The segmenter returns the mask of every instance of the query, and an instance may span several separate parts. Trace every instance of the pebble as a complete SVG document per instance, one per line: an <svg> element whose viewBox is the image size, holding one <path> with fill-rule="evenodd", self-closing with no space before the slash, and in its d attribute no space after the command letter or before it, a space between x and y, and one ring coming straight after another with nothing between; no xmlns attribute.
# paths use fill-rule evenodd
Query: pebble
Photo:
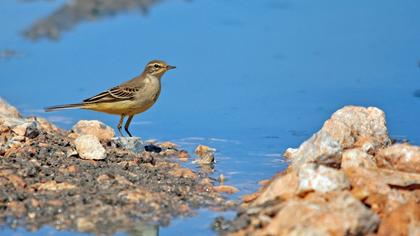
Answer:
<svg viewBox="0 0 420 236"><path fill-rule="evenodd" d="M215 152L217 150L208 146L202 145L198 145L195 150L195 152L199 157L199 159L193 161L193 163L202 164L208 164L215 163L215 158L214 154Z"/></svg>

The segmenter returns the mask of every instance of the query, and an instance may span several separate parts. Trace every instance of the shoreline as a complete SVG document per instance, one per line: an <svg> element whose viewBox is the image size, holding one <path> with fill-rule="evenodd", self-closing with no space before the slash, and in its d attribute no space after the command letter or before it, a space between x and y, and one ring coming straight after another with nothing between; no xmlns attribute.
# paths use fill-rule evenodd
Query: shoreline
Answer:
<svg viewBox="0 0 420 236"><path fill-rule="evenodd" d="M169 142L147 144L138 138L115 138L114 130L98 121L80 121L69 131L59 129L45 119L37 117L23 118L16 109L3 100L0 100L0 185L2 186L0 194L0 217L2 224L12 228L21 227L34 231L47 224L59 230L74 230L99 234L111 234L122 231L129 231L136 228L137 223L165 226L176 216L192 216L196 209L204 207L219 210L232 208L236 203L227 200L224 194L236 190L230 186L219 184L205 172L182 167L181 163L192 159L188 152ZM202 153L197 153L199 160L206 161L208 157L207 149L200 148Z"/></svg>

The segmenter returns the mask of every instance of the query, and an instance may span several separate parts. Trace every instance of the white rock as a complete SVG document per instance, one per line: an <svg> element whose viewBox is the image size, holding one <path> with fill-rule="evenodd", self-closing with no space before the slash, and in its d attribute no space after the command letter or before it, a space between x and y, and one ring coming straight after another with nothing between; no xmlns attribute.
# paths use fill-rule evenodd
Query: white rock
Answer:
<svg viewBox="0 0 420 236"><path fill-rule="evenodd" d="M101 140L108 140L112 139L115 135L114 130L110 127L99 121L95 120L82 120L75 124L72 128L72 132L73 132L78 135L87 135L85 134L93 135L97 137Z"/></svg>
<svg viewBox="0 0 420 236"><path fill-rule="evenodd" d="M106 151L99 141L99 140L96 136L90 135L82 135L76 139L75 142L76 149L79 155L82 159L94 160L98 160L105 159L106 157Z"/></svg>
<svg viewBox="0 0 420 236"><path fill-rule="evenodd" d="M364 108L366 107L347 106L333 113L330 119L325 122L321 130L319 131L306 141L297 149L288 149L283 155L292 161L292 167L298 170L300 166L306 163L314 163L338 167L340 167L342 151L351 148L358 147L366 152L373 153L378 149L390 144L390 140L388 136L384 112L378 108L372 107Z"/></svg>
<svg viewBox="0 0 420 236"><path fill-rule="evenodd" d="M323 193L332 191L350 189L350 183L346 176L342 171L332 168L327 167L322 165L310 164L306 164L301 166L298 173L299 182L298 185L298 194L306 192L315 191Z"/></svg>

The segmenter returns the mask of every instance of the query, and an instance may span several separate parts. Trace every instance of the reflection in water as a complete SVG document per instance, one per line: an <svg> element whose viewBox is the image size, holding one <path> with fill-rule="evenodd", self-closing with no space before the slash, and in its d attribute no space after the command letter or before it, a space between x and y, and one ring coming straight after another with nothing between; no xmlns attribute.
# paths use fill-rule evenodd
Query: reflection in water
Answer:
<svg viewBox="0 0 420 236"><path fill-rule="evenodd" d="M202 172L207 174L210 175L215 172L215 167L213 163L209 164L200 164L198 165L200 169Z"/></svg>
<svg viewBox="0 0 420 236"><path fill-rule="evenodd" d="M127 235L134 236L158 236L159 234L159 226L157 225L146 225L138 224L132 229L128 231L127 230Z"/></svg>
<svg viewBox="0 0 420 236"><path fill-rule="evenodd" d="M12 58L23 56L20 53L12 49L3 49L5 50L0 50L0 62L8 60Z"/></svg>
<svg viewBox="0 0 420 236"><path fill-rule="evenodd" d="M139 9L143 14L147 13L150 7L163 0L96 0L92 1L80 0L73 0L68 3L66 3L46 18L38 20L25 32L25 36L33 40L45 37L55 40L59 39L62 32L67 31L84 21L91 21L108 16L117 15L115 14L134 9Z"/></svg>

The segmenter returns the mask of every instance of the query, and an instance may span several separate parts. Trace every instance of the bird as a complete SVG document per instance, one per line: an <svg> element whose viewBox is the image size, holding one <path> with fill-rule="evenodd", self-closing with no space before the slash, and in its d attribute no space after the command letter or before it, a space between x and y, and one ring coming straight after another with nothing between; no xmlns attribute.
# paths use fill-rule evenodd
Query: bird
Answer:
<svg viewBox="0 0 420 236"><path fill-rule="evenodd" d="M45 112L49 112L64 109L86 109L121 116L117 126L120 135L124 137L121 129L124 122L125 117L128 117L125 124L124 129L131 138L132 136L129 130L130 123L135 115L144 112L154 105L160 95L161 89L161 78L167 71L177 68L161 60L151 60L145 67L143 72L139 75L130 80L111 88L92 97L86 99L79 103L52 106L44 108Z"/></svg>

